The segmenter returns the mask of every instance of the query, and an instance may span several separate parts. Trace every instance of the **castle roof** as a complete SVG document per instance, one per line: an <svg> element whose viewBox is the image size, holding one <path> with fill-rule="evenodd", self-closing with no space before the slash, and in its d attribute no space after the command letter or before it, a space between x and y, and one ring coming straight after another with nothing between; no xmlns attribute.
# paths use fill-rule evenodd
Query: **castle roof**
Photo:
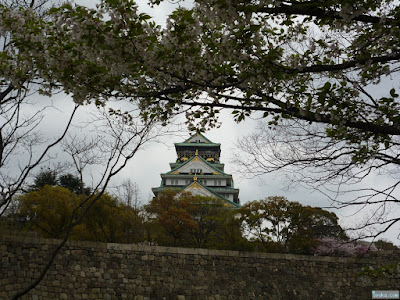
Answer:
<svg viewBox="0 0 400 300"><path fill-rule="evenodd" d="M215 175L223 175L232 176L229 174L225 173L211 164L202 157L197 154L194 155L180 165L168 172L161 174L175 175L180 174L179 170L180 170L185 166L191 163L192 162L197 162L204 166L209 168L213 170L212 174Z"/></svg>
<svg viewBox="0 0 400 300"><path fill-rule="evenodd" d="M179 145L183 146L187 145L200 144L203 146L220 146L220 144L218 143L214 143L204 136L203 134L199 133L195 133L183 142L179 143L175 143L175 145Z"/></svg>

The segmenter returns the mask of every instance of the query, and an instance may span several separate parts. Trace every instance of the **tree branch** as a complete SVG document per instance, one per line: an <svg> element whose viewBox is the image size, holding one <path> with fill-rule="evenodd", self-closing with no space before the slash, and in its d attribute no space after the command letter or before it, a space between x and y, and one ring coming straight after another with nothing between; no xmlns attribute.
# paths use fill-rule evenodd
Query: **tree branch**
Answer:
<svg viewBox="0 0 400 300"><path fill-rule="evenodd" d="M323 3L323 2L310 1L308 2L296 2L294 1L290 3L293 5L288 5L283 3L278 6L270 7L266 7L254 6L254 10L261 13L273 14L294 15L308 16L315 17L321 19L339 20L343 20L343 17L337 11L329 10L324 10L316 5ZM382 18L368 15L361 14L363 15L356 16L351 20L361 22L363 23L376 24L380 23ZM390 19L385 22L392 22L396 20Z"/></svg>

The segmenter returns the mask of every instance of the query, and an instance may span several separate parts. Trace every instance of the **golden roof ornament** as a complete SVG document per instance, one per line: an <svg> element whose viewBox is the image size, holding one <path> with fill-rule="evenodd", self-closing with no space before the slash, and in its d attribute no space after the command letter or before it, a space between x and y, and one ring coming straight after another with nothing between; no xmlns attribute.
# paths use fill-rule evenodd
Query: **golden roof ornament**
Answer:
<svg viewBox="0 0 400 300"><path fill-rule="evenodd" d="M198 153L198 149L196 149L195 156L196 156L200 155Z"/></svg>
<svg viewBox="0 0 400 300"><path fill-rule="evenodd" d="M197 181L197 175L196 173L193 179L195 181Z"/></svg>

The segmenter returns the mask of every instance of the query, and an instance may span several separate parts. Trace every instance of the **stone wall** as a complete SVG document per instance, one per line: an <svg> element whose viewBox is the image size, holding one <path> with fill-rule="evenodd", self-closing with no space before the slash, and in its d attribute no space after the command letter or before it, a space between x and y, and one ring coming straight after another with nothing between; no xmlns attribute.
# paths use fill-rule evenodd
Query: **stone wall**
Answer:
<svg viewBox="0 0 400 300"><path fill-rule="evenodd" d="M29 293L24 299L198 299L360 299L371 299L371 290L400 290L400 275L376 279L357 275L367 265L376 268L383 265L396 263L400 258L400 253L392 253L363 259L307 256L193 249L82 242L69 242L62 250L47 275L37 288ZM52 248L60 241L47 239L12 237L3 237L0 240L0 299L7 299L15 292L27 285L36 277L46 261Z"/></svg>

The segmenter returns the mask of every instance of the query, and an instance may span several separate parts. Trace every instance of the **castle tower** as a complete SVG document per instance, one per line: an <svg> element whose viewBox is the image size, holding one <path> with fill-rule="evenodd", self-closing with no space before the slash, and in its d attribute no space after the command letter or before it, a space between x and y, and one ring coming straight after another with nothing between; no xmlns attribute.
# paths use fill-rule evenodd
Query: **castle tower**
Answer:
<svg viewBox="0 0 400 300"><path fill-rule="evenodd" d="M196 195L215 197L219 198L225 201L228 206L239 207L239 189L234 188L233 176L224 172L224 164L220 162L220 144L212 142L200 133L196 133L182 143L175 143L175 147L177 154L177 161L170 164L171 171L161 174L162 181L160 187L151 189L155 195L169 188L190 192Z"/></svg>

